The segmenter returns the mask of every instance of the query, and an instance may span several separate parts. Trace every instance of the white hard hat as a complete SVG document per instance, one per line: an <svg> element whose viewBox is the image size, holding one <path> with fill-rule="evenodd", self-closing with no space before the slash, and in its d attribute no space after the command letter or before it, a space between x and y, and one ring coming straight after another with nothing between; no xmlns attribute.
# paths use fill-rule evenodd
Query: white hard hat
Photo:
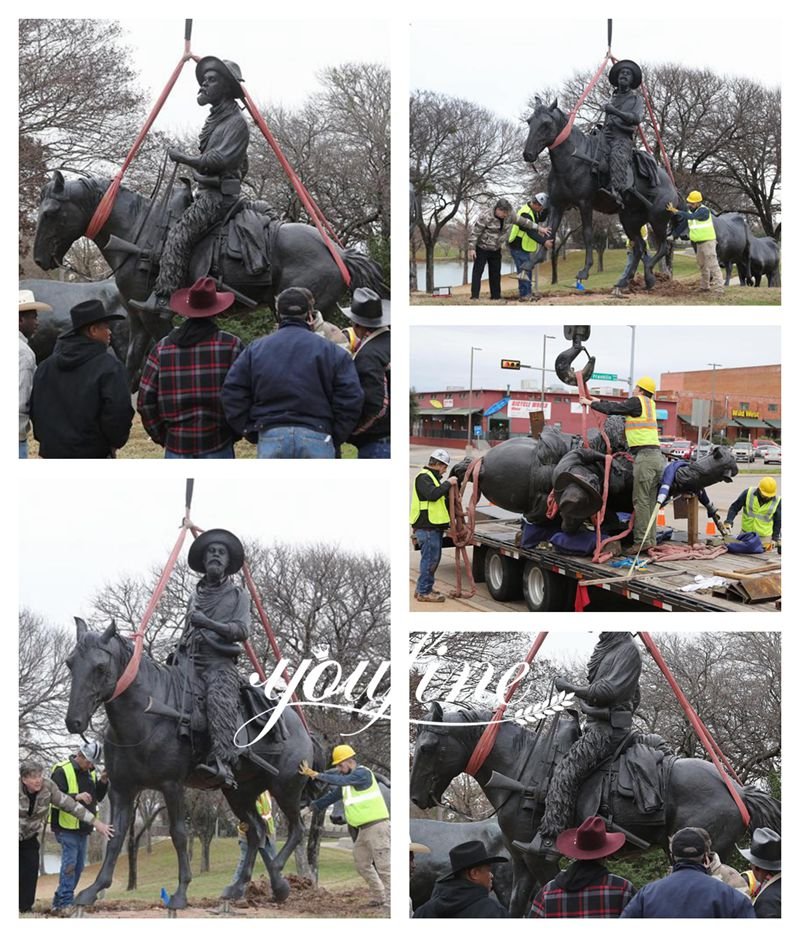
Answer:
<svg viewBox="0 0 800 938"><path fill-rule="evenodd" d="M542 208L547 208L549 201L549 197L546 192L541 192L534 195L534 200L542 206Z"/></svg>
<svg viewBox="0 0 800 938"><path fill-rule="evenodd" d="M78 751L82 755L91 763L96 764L102 759L102 747L99 741L94 740L90 740L82 744Z"/></svg>
<svg viewBox="0 0 800 938"><path fill-rule="evenodd" d="M436 449L431 454L429 461L438 461L448 467L450 463L450 455L445 449Z"/></svg>

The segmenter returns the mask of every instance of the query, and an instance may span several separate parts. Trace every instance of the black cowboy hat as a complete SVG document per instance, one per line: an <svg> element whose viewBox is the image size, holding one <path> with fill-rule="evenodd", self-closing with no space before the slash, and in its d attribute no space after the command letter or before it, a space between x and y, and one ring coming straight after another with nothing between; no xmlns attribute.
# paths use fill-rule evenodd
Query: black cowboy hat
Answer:
<svg viewBox="0 0 800 938"><path fill-rule="evenodd" d="M508 862L508 858L500 856L489 856L484 845L481 841L473 840L457 845L449 851L451 872L445 876L439 878L438 882L453 880L460 871L478 866Z"/></svg>
<svg viewBox="0 0 800 938"><path fill-rule="evenodd" d="M595 513L602 507L602 493L599 489L599 481L594 473L585 466L574 466L569 469L560 472L553 480L553 490L557 493L563 495L571 485L577 486L588 498L586 508L590 516Z"/></svg>
<svg viewBox="0 0 800 938"><path fill-rule="evenodd" d="M351 307L343 310L344 315L356 324L369 328L378 328L390 325L390 301L382 300L376 292L368 288L358 288L354 291Z"/></svg>
<svg viewBox="0 0 800 938"><path fill-rule="evenodd" d="M206 549L212 543L222 543L228 549L230 560L226 573L230 575L239 571L244 563L244 549L240 540L232 533L224 529L211 529L204 532L196 538L190 547L188 555L188 563L191 569L199 573L206 573L203 562Z"/></svg>
<svg viewBox="0 0 800 938"><path fill-rule="evenodd" d="M737 848L740 854L755 866L768 871L781 871L781 836L769 828L758 828L753 833L749 850Z"/></svg>
<svg viewBox="0 0 800 938"><path fill-rule="evenodd" d="M234 96L244 100L244 92L240 85L243 79L240 67L234 62L230 60L223 60L213 56L205 56L198 61L196 67L196 80L201 84L203 76L207 70L214 69L220 72L231 80L235 87Z"/></svg>
<svg viewBox="0 0 800 938"><path fill-rule="evenodd" d="M618 83L618 76L621 69L627 67L633 72L633 79L631 85L632 89L638 88L641 84L642 78L642 72L640 66L635 62L631 60L623 60L618 61L614 64L609 72L608 77L610 84L616 88Z"/></svg>
<svg viewBox="0 0 800 938"><path fill-rule="evenodd" d="M70 315L73 327L59 334L61 338L76 335L83 327L99 322L125 319L124 315L117 313L109 313L101 301L96 299L81 302L70 309Z"/></svg>

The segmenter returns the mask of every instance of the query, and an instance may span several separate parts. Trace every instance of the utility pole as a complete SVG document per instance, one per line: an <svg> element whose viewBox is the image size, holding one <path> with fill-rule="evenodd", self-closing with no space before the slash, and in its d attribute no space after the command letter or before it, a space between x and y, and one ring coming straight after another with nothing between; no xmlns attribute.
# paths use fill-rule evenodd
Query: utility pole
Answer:
<svg viewBox="0 0 800 938"><path fill-rule="evenodd" d="M468 396L469 408L467 430L466 454L470 454L472 445L472 421L473 405L472 401L473 381L474 351L480 351L484 349L477 347L471 347L470 352L470 366L469 389L469 398Z"/></svg>
<svg viewBox="0 0 800 938"><path fill-rule="evenodd" d="M630 361L629 370L629 392L632 393L634 386L634 372L635 350L636 326L633 325L628 327L632 329L631 342Z"/></svg>
<svg viewBox="0 0 800 938"><path fill-rule="evenodd" d="M555 337L547 335L543 335L543 353L541 375L541 397L542 411L544 411L545 395L545 383L546 361L546 344L548 339L555 339Z"/></svg>
<svg viewBox="0 0 800 938"><path fill-rule="evenodd" d="M712 367L712 383L711 398L710 417L709 440L713 445L714 419L715 397L715 372L718 367L722 367L720 363L707 363L709 367Z"/></svg>

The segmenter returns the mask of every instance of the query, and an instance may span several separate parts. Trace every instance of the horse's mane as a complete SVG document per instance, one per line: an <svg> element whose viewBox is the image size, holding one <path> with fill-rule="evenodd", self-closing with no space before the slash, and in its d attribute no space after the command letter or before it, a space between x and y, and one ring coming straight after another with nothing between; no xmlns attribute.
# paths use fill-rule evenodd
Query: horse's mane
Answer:
<svg viewBox="0 0 800 938"><path fill-rule="evenodd" d="M111 638L116 640L119 651L119 658L123 669L132 658L135 646L131 639L117 632ZM170 669L168 665L162 664L154 660L148 651L144 650L140 661L140 667L148 667L163 673L168 673ZM101 639L103 633L89 630L81 641L85 644L102 647Z"/></svg>
<svg viewBox="0 0 800 938"><path fill-rule="evenodd" d="M451 709L443 710L444 723L451 725L455 724L488 723L494 715L494 711L486 707L482 707L469 702L455 701ZM532 733L514 723L508 722L501 725L500 730L513 731L510 735L511 743L515 750L520 751L535 742ZM464 725L463 729L470 735L475 737L475 743L479 739L486 727L481 725L475 726Z"/></svg>

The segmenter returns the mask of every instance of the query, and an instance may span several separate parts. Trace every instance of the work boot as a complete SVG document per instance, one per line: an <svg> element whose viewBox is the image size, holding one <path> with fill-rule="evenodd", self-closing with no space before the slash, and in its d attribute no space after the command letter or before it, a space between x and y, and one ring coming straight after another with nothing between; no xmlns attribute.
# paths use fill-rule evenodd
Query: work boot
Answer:
<svg viewBox="0 0 800 938"><path fill-rule="evenodd" d="M540 856L546 860L555 862L559 860L561 855L555 847L555 838L548 836L544 836L538 831L531 842L527 843L520 841L513 841L512 845L522 852Z"/></svg>
<svg viewBox="0 0 800 938"><path fill-rule="evenodd" d="M432 592L427 594L418 594L416 598L418 602L441 603L445 601L445 597L440 594L436 594Z"/></svg>
<svg viewBox="0 0 800 938"><path fill-rule="evenodd" d="M169 295L159 294L152 292L148 298L144 301L134 300L129 300L129 305L140 312L172 316L172 312L169 307Z"/></svg>

